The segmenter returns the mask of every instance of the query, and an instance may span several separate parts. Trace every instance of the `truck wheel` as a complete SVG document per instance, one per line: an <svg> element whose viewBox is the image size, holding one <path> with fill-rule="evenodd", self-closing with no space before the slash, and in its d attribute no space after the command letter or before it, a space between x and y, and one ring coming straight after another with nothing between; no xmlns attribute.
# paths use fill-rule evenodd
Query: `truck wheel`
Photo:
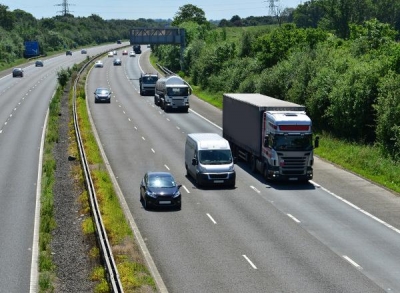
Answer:
<svg viewBox="0 0 400 293"><path fill-rule="evenodd" d="M250 161L250 166L252 173L255 173L256 171L256 159L252 154Z"/></svg>
<svg viewBox="0 0 400 293"><path fill-rule="evenodd" d="M264 164L263 171L263 176L266 181L269 181L269 177L268 168L267 164Z"/></svg>

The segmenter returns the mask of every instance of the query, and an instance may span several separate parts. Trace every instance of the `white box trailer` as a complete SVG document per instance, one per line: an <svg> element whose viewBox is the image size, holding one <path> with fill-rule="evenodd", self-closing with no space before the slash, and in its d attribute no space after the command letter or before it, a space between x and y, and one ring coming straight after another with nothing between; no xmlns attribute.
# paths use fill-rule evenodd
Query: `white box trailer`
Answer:
<svg viewBox="0 0 400 293"><path fill-rule="evenodd" d="M227 139L231 145L232 151L235 156L250 163L251 171L259 171L267 179L308 180L313 178L313 168L312 121L306 114L304 106L259 94L234 93L234 94L223 94L223 137ZM318 138L316 138L315 147L318 147Z"/></svg>

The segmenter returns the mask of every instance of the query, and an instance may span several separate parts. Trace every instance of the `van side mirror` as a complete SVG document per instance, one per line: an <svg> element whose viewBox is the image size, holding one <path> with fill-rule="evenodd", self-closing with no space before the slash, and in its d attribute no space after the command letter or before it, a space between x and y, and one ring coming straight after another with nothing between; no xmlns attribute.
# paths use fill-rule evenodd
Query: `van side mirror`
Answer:
<svg viewBox="0 0 400 293"><path fill-rule="evenodd" d="M196 158L193 158L192 161L192 165L194 165L194 166L198 164L198 162Z"/></svg>
<svg viewBox="0 0 400 293"><path fill-rule="evenodd" d="M233 157L233 162L235 165L238 161L238 158L237 157Z"/></svg>
<svg viewBox="0 0 400 293"><path fill-rule="evenodd" d="M314 144L314 148L318 148L319 146L319 136L316 136Z"/></svg>

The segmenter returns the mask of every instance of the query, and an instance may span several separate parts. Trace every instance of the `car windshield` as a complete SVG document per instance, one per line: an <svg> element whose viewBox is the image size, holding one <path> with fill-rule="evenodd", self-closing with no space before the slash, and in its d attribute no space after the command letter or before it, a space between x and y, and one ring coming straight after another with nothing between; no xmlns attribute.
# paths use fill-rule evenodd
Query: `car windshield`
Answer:
<svg viewBox="0 0 400 293"><path fill-rule="evenodd" d="M312 137L311 133L306 135L276 135L272 137L272 144L275 150L287 150L291 151L302 150L312 150L313 146L312 145Z"/></svg>
<svg viewBox="0 0 400 293"><path fill-rule="evenodd" d="M109 93L107 89L97 89L96 92L98 94L103 94L104 95Z"/></svg>
<svg viewBox="0 0 400 293"><path fill-rule="evenodd" d="M199 153L199 161L201 164L210 165L215 165L228 164L232 163L232 158L231 151L229 150L201 150Z"/></svg>
<svg viewBox="0 0 400 293"><path fill-rule="evenodd" d="M166 188L171 188L176 186L176 184L172 176L168 175L150 175L148 179L148 185L149 187Z"/></svg>
<svg viewBox="0 0 400 293"><path fill-rule="evenodd" d="M167 92L168 96L188 96L188 88L186 87L168 87Z"/></svg>

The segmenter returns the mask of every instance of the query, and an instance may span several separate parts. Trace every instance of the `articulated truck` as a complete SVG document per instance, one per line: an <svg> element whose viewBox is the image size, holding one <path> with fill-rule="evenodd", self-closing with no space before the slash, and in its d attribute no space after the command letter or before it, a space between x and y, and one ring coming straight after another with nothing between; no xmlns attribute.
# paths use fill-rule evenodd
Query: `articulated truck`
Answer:
<svg viewBox="0 0 400 293"><path fill-rule="evenodd" d="M319 138L316 137L313 146L312 121L306 114L304 106L259 94L233 93L235 94L225 93L223 97L223 137L229 141L234 157L249 162L251 170L260 172L267 180L307 181L313 179L313 149L319 146Z"/></svg>

